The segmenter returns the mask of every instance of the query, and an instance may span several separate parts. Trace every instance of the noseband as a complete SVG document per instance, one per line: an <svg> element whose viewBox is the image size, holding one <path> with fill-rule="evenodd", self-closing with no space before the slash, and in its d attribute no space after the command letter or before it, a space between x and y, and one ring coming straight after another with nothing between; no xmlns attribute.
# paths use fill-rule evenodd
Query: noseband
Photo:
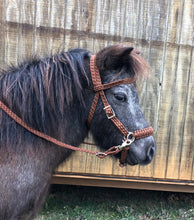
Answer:
<svg viewBox="0 0 194 220"><path fill-rule="evenodd" d="M116 116L114 111L108 101L105 95L104 90L108 89L115 86L122 84L130 84L135 82L137 80L134 78L128 78L122 79L108 83L104 84L102 84L100 74L95 62L96 60L96 55L93 55L90 60L90 68L93 86L93 91L94 89L95 94L91 108L88 117L88 126L90 125L100 96L104 106L104 108L103 108L108 119L112 121L116 128L124 135L123 143L120 145L116 147L121 151L120 166L124 166L126 161L127 151L129 150L129 146L137 139L143 138L149 136L153 134L153 128L151 127L146 128L134 131L135 132L129 132L121 122ZM102 157L105 153L99 153Z"/></svg>
<svg viewBox="0 0 194 220"><path fill-rule="evenodd" d="M0 109L2 110L11 118L17 123L33 134L41 138L61 147L76 151L86 152L87 153L94 154L100 158L103 158L109 155L114 155L121 152L120 165L122 168L125 164L126 158L129 147L131 143L137 139L143 138L149 136L153 134L153 128L151 127L146 128L134 131L135 132L128 132L124 126L118 119L115 114L113 109L109 104L104 93L104 90L122 84L129 84L135 82L135 78L131 78L123 79L105 84L102 84L100 75L97 67L95 61L96 55L92 55L90 62L90 66L93 85L95 94L94 98L89 114L87 123L90 125L100 96L104 105L104 108L107 118L113 122L114 124L123 135L124 139L122 144L118 146L114 146L110 148L104 152L96 152L84 149L69 145L39 131L32 128L28 125L1 101L0 102Z"/></svg>

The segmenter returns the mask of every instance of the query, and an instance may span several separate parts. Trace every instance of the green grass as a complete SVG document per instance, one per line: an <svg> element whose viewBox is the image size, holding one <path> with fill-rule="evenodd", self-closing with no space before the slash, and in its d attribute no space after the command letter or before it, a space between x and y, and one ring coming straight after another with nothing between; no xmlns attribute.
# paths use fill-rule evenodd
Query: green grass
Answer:
<svg viewBox="0 0 194 220"><path fill-rule="evenodd" d="M57 186L53 186L50 194L40 215L36 220L108 220L167 220L176 219L194 220L194 194L176 193L164 192L118 189L86 187L66 186Z"/></svg>

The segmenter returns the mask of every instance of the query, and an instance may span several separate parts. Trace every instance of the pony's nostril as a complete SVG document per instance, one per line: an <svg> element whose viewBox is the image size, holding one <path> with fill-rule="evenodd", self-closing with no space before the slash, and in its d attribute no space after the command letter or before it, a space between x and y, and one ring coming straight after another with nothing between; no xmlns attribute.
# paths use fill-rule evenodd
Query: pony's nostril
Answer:
<svg viewBox="0 0 194 220"><path fill-rule="evenodd" d="M155 147L154 146L150 146L147 152L147 160L150 161L151 161L153 157L155 154Z"/></svg>

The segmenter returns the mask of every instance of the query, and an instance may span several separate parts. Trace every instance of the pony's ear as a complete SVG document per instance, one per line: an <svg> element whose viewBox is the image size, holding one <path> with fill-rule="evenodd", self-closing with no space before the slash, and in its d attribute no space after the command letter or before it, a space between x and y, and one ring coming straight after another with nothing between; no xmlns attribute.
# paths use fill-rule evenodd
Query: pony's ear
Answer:
<svg viewBox="0 0 194 220"><path fill-rule="evenodd" d="M107 70L116 69L121 66L122 66L127 63L129 63L130 58L130 54L133 49L132 47L126 47L119 45L115 45L106 48L97 53L96 58L96 64L99 70L104 71L102 70Z"/></svg>

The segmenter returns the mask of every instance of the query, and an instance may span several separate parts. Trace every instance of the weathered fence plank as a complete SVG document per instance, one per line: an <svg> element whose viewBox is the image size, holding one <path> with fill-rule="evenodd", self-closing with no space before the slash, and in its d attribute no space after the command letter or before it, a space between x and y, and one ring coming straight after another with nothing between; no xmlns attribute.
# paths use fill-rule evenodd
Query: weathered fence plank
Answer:
<svg viewBox="0 0 194 220"><path fill-rule="evenodd" d="M182 149L181 151L180 166L180 170L179 179L185 179L187 180L194 179L194 176L192 176L192 172L194 164L194 134L194 118L193 114L194 108L194 74L193 76L194 70L194 65L193 48L190 52L190 54L188 52L188 58L190 56L190 61L188 73L188 80L186 83L186 88L184 89L184 93L189 95L185 98L185 121L183 126L182 141L181 145ZM186 63L182 64L185 65L185 64ZM185 73L182 74L185 75Z"/></svg>

